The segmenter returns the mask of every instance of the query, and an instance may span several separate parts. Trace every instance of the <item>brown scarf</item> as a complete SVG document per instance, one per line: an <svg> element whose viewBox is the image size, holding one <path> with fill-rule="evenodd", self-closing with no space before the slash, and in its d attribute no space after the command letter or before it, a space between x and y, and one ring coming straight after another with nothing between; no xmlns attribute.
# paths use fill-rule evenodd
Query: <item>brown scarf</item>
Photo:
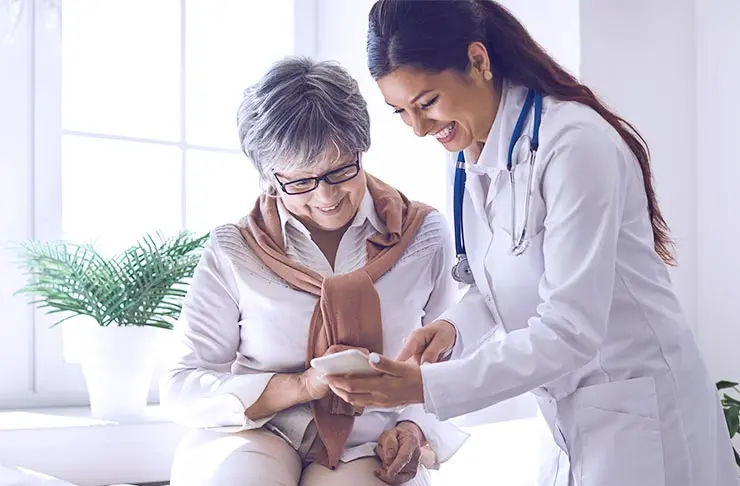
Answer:
<svg viewBox="0 0 740 486"><path fill-rule="evenodd" d="M310 359L322 356L332 344L340 344L365 348L382 354L383 342L380 302L374 283L395 264L409 245L432 208L423 204L409 201L401 192L367 174L367 187L373 199L376 213L386 226L387 234L376 234L367 240L367 264L362 268L347 274L325 278L316 272L290 259L285 252L278 209L274 197L261 196L247 220L247 228L240 228L249 247L263 263L293 288L319 297L311 318L307 346L306 367L310 367ZM312 402L312 412L322 445L318 454L318 462L326 467L335 468L354 423L354 416L363 413L335 395L331 394L321 400Z"/></svg>

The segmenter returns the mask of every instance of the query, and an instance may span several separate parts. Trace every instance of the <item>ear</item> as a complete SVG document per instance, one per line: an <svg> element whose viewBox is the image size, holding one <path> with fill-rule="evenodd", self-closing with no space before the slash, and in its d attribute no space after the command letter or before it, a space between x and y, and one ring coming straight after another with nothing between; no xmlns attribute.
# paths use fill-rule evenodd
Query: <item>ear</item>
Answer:
<svg viewBox="0 0 740 486"><path fill-rule="evenodd" d="M484 44L478 41L474 41L468 47L468 52L470 75L475 79L483 80L485 73L491 73L491 65L487 50Z"/></svg>

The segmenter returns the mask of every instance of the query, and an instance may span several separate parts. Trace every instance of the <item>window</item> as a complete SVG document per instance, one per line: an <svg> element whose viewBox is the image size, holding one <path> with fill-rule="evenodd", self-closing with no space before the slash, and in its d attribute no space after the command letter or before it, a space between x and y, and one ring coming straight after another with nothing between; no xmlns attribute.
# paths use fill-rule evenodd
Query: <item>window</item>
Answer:
<svg viewBox="0 0 740 486"><path fill-rule="evenodd" d="M264 3L239 0L106 0L61 0L48 2L11 2L3 8L19 8L12 39L0 47L0 54L13 61L11 78L0 81L4 94L0 101L12 101L13 112L0 116L2 135L18 136L14 147L0 149L3 172L12 171L0 184L3 207L19 208L20 214L2 212L0 230L10 230L7 240L62 238L93 242L106 253L114 254L150 230L168 233L184 228L200 233L246 214L260 190L255 172L239 148L236 130L236 113L244 88L256 81L272 62L290 53L313 54L314 2L310 0L273 0ZM24 283L20 274L11 264L12 255L1 254L0 266L13 272L0 283L0 317L13 325L0 327L3 346L0 363L5 371L0 382L0 407L86 403L87 397L79 366L66 364L63 357L63 328L49 328L52 318L27 307L22 298L8 296ZM13 27L8 21L0 30L5 39ZM11 165L14 156L20 166Z"/></svg>

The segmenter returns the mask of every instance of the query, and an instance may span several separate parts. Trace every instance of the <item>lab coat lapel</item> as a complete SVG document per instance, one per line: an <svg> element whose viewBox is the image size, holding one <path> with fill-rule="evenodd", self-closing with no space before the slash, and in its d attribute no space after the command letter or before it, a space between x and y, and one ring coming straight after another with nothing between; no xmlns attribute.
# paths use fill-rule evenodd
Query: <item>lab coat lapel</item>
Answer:
<svg viewBox="0 0 740 486"><path fill-rule="evenodd" d="M488 291L484 265L486 248L491 240L492 235L483 206L483 189L478 176L469 177L466 186L466 195L463 208L463 223L466 251L469 263L479 289Z"/></svg>
<svg viewBox="0 0 740 486"><path fill-rule="evenodd" d="M490 228L487 221L487 215L485 211L485 204L484 204L486 196L479 176L469 171L467 176L466 185L466 191L468 194L475 213L475 225L480 227L482 222L488 231L490 237Z"/></svg>

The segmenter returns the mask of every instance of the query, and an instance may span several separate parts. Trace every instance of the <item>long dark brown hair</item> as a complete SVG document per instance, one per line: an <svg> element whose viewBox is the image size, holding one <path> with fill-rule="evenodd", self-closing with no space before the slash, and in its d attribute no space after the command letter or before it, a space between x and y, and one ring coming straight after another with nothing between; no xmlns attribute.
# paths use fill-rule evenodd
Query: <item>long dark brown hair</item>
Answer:
<svg viewBox="0 0 740 486"><path fill-rule="evenodd" d="M582 84L554 60L532 37L518 20L506 9L492 0L378 0L370 11L367 44L368 65L372 76L377 80L401 66L411 66L430 72L439 72L450 69L463 73L468 71L468 47L473 42L481 42L486 46L494 75L507 79L516 84L533 89L561 100L578 102L594 109L618 132L635 156L641 167L654 238L654 249L666 264L675 265L668 225L661 214L654 191L647 144L644 139L631 124L606 107L588 87Z"/></svg>

